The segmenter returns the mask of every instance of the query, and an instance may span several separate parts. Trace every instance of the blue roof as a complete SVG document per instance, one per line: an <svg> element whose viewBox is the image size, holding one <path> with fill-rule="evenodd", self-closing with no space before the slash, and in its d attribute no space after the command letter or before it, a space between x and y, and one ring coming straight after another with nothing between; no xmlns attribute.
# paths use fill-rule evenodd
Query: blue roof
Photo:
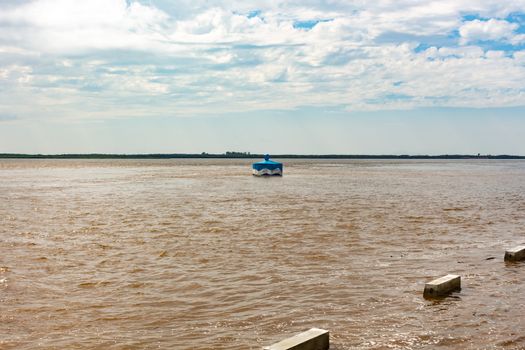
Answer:
<svg viewBox="0 0 525 350"><path fill-rule="evenodd" d="M263 160L265 161L261 161L253 164L259 164L263 165L267 164L278 165L282 165L282 163L277 162L270 160Z"/></svg>
<svg viewBox="0 0 525 350"><path fill-rule="evenodd" d="M269 159L269 155L265 155L265 160L255 163L252 164L252 168L258 170L264 169L268 169L272 170L278 168L282 170L282 163L276 162Z"/></svg>

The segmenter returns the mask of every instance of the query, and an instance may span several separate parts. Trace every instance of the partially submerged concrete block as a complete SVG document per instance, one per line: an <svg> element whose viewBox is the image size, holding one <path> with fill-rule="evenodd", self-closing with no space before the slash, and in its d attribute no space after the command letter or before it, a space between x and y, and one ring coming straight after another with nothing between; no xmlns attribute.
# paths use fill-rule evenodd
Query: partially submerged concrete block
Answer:
<svg viewBox="0 0 525 350"><path fill-rule="evenodd" d="M309 330L284 340L280 342L264 348L266 350L329 350L329 331L317 328L313 328Z"/></svg>
<svg viewBox="0 0 525 350"><path fill-rule="evenodd" d="M456 275L450 275L450 274L443 277L437 279L425 284L424 295L426 297L433 297L442 296L447 294L453 291L460 290L461 288L461 280L460 276Z"/></svg>
<svg viewBox="0 0 525 350"><path fill-rule="evenodd" d="M514 261L525 260L525 245L521 245L523 246L518 246L514 248L507 250L506 250L504 258L505 261Z"/></svg>

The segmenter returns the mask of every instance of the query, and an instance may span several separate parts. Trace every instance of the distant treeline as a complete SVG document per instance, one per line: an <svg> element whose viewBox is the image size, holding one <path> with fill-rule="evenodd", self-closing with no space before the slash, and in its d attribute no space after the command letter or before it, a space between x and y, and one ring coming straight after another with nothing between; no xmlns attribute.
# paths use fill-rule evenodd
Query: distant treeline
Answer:
<svg viewBox="0 0 525 350"><path fill-rule="evenodd" d="M164 159L187 158L221 158L230 159L241 158L254 159L263 158L264 154L254 154L247 152L228 152L221 154L213 154L204 152L199 154L176 153L172 154L26 154L0 153L0 158L37 159ZM354 155L333 154L317 155L278 154L271 154L272 158L303 159L525 159L525 156L509 155L462 155L458 154L450 155Z"/></svg>

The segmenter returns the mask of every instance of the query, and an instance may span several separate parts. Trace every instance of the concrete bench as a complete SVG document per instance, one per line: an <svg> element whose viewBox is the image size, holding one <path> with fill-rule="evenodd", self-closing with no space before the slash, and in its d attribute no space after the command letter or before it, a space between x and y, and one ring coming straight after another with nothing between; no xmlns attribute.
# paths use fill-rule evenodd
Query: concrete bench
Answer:
<svg viewBox="0 0 525 350"><path fill-rule="evenodd" d="M504 258L505 261L516 261L525 260L525 245L521 245L523 246L518 246L514 248L507 250L506 250Z"/></svg>
<svg viewBox="0 0 525 350"><path fill-rule="evenodd" d="M450 275L450 274L443 277L437 279L425 284L424 295L426 297L436 297L445 295L453 291L461 289L461 280L460 276L456 275Z"/></svg>
<svg viewBox="0 0 525 350"><path fill-rule="evenodd" d="M280 342L264 348L264 350L329 350L329 331L317 328L313 328L309 330L284 340Z"/></svg>

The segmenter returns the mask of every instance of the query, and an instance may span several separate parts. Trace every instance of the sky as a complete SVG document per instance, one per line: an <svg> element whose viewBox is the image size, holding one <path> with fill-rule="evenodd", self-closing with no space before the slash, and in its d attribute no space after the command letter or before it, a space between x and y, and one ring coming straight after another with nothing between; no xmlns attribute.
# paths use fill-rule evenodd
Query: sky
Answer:
<svg viewBox="0 0 525 350"><path fill-rule="evenodd" d="M525 0L285 0L251 1L209 0L0 0L0 153L222 153L228 151L260 153L339 154L525 154Z"/></svg>

